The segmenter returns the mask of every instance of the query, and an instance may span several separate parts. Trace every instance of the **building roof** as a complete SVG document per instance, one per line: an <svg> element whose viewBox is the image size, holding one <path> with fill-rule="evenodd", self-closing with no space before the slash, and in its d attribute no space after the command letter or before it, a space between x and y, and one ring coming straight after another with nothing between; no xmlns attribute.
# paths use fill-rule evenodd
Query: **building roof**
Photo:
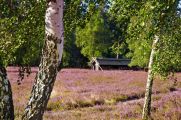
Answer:
<svg viewBox="0 0 181 120"><path fill-rule="evenodd" d="M132 61L129 59L123 59L109 58L94 58L93 62L94 61L99 63L99 65L106 65L119 66L128 66L128 64Z"/></svg>

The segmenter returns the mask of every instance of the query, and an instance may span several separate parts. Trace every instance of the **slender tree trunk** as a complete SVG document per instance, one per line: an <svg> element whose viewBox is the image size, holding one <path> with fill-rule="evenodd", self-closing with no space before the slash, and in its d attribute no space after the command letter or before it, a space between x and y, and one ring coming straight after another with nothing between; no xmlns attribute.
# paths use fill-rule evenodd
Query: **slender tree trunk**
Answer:
<svg viewBox="0 0 181 120"><path fill-rule="evenodd" d="M151 108L151 100L152 88L154 75L152 69L153 62L155 51L155 46L158 41L159 37L158 39L158 36L155 36L155 38L153 42L152 49L150 56L149 64L148 69L148 74L146 88L145 98L143 110L142 116L143 117L141 118L146 120L150 118Z"/></svg>
<svg viewBox="0 0 181 120"><path fill-rule="evenodd" d="M119 46L119 40L118 42L118 47L117 45L118 49L118 52L116 54L116 59L119 59L119 53L120 55L119 51L120 47L119 49L120 44Z"/></svg>
<svg viewBox="0 0 181 120"><path fill-rule="evenodd" d="M11 86L9 80L7 78L6 69L4 67L0 67L0 120L14 120L14 109L12 95Z"/></svg>
<svg viewBox="0 0 181 120"><path fill-rule="evenodd" d="M117 53L116 58L117 59L119 59L119 53Z"/></svg>
<svg viewBox="0 0 181 120"><path fill-rule="evenodd" d="M45 35L46 33L45 43L42 52L42 56L41 61L39 66L39 70L36 77L35 82L32 89L31 96L22 118L24 120L42 120L44 112L46 108L51 92L53 88L56 77L58 71L57 69L59 64L61 60L63 48L63 4L64 4L63 0L47 0L47 8L45 18L45 24L46 22L45 29L46 27Z"/></svg>

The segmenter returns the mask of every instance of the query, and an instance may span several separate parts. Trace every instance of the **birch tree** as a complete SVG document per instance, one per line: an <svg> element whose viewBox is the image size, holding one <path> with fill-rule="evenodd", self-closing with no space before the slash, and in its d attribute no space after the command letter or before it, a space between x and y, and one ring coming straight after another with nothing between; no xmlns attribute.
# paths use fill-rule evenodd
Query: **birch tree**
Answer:
<svg viewBox="0 0 181 120"><path fill-rule="evenodd" d="M14 1L12 5L17 5L9 8L6 1L4 0L0 4L2 13L0 15L1 19L0 22L0 30L1 28L0 37L0 87L1 92L0 97L0 106L1 112L0 110L1 119L14 120L14 112L12 96L11 87L7 77L5 68L9 63L13 63L14 61L18 61L24 64L28 64L28 61L30 61L32 55L26 53L23 48L29 48L29 53L35 53L30 50L37 50L36 44L29 42L36 42L31 38L36 36L36 41L38 36L41 38L43 36L41 30L42 30L40 22L41 24L42 17L35 17L43 12L44 2L40 1L22 1L15 3ZM63 4L64 4L63 0L47 0L47 8L45 17L46 29L45 33L46 35L44 45L42 52L41 64L39 66L39 71L36 78L35 83L32 90L32 94L29 101L24 114L23 119L29 119L38 120L42 119L43 114L45 109L53 87L58 69L58 65L60 64L63 50L63 42L64 38L63 33ZM31 30L32 36L28 36ZM41 9L36 9L38 8L33 6L36 5ZM37 25L37 20L40 27L35 25ZM22 49L23 49L24 53L21 53ZM34 26L32 30L32 27L30 25ZM27 45L33 45L28 47ZM36 21L33 20L37 18ZM36 34L39 33L39 35Z"/></svg>
<svg viewBox="0 0 181 120"><path fill-rule="evenodd" d="M42 55L38 73L37 74L35 82L33 86L30 99L26 108L22 119L27 120L41 120L43 116L45 108L46 108L51 92L53 88L57 73L58 73L58 67L61 60L63 48L63 38L64 40L63 34L64 30L63 29L63 9L64 1L62 0L47 0L47 8L45 16L45 32L46 36L44 46L42 51Z"/></svg>
<svg viewBox="0 0 181 120"><path fill-rule="evenodd" d="M153 81L155 76L159 75L163 77L166 77L173 72L177 71L181 66L180 61L181 63L181 43L180 36L181 32L180 27L181 20L177 12L178 0L168 0L166 1L148 1L144 3L141 7L136 13L131 16L130 22L128 26L128 30L129 38L127 38L127 42L130 50L130 54L132 58L131 65L137 65L143 67L148 67L149 71L148 70L148 75L145 96L145 100L142 117L144 119L151 119L151 98ZM157 50L155 52L155 45L159 38L159 41L156 46L157 46ZM152 43L153 41L153 45L151 45Z"/></svg>
<svg viewBox="0 0 181 120"><path fill-rule="evenodd" d="M12 96L11 86L9 80L7 78L6 69L4 67L0 66L0 120L13 120L14 118L14 110Z"/></svg>
<svg viewBox="0 0 181 120"><path fill-rule="evenodd" d="M156 45L159 39L158 36L155 36L155 38L152 45L152 49L151 51L149 63L148 70L148 74L146 87L145 98L142 117L144 119L148 119L148 116L150 116L151 108L151 99L152 89L153 81L154 77L153 68L152 68L154 60L156 48Z"/></svg>
<svg viewBox="0 0 181 120"><path fill-rule="evenodd" d="M2 0L0 3L0 41L0 120L13 120L14 118L14 111L12 95L11 86L7 76L6 68L8 63L12 61L12 57L14 52L16 49L17 44L15 44L15 41L11 41L12 39L12 34L9 29L10 29L13 27L9 24L11 23L15 20L12 18L13 14L11 1L10 0L6 1L7 0Z"/></svg>

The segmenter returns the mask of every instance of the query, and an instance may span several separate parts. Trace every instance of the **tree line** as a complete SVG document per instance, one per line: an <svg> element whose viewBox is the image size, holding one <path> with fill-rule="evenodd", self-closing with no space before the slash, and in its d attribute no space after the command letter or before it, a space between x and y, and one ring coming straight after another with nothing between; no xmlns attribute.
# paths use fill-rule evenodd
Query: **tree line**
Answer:
<svg viewBox="0 0 181 120"><path fill-rule="evenodd" d="M64 13L64 26L65 30L64 35L65 37L62 67L86 67L92 57L126 58L130 58L132 61L130 65L134 66L147 67L152 42L152 38L155 30L160 26L161 31L167 32L170 34L168 29L169 27L171 32L174 25L169 23L173 20L179 28L179 17L178 19L180 9L179 7L179 0L177 0L176 4L171 6L170 5L169 1L160 6L158 2L151 3L140 0L136 1L114 0L77 0L73 1L69 0L65 0ZM1 19L0 21L1 25L1 38L2 44L1 48L2 52L0 59L5 59L3 64L16 65L22 66L24 65L37 66L40 62L41 50L44 43L42 38L45 38L44 17L46 6L46 2L43 0L36 0L24 2L25 1L7 0L9 1L2 0L1 6L2 12L0 15ZM158 8L149 8L153 4L157 4ZM8 46L12 46L12 49L5 53ZM14 42L5 42L9 39ZM166 33L160 33L166 37ZM155 27L153 26L153 19ZM165 37L164 37L164 39L170 39ZM6 63L5 61L11 61Z"/></svg>

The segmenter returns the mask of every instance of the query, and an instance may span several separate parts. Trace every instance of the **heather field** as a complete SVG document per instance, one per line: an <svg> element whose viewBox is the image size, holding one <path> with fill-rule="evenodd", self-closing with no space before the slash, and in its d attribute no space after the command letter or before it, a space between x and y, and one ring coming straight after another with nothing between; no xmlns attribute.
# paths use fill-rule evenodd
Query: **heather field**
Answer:
<svg viewBox="0 0 181 120"><path fill-rule="evenodd" d="M95 71L84 69L63 69L58 75L48 106L44 115L44 120L139 120L141 117L145 87L147 72L141 71L123 70ZM154 84L152 101L152 118L155 120L181 120L181 73L176 73L177 80L171 78L168 80L161 80L158 78L155 79ZM22 114L25 106L28 100L37 70L36 67L32 69L33 73L31 74L23 80L21 85L17 84L18 75L17 68L9 67L8 70L8 76L10 80L12 86L16 120L20 120Z"/></svg>

